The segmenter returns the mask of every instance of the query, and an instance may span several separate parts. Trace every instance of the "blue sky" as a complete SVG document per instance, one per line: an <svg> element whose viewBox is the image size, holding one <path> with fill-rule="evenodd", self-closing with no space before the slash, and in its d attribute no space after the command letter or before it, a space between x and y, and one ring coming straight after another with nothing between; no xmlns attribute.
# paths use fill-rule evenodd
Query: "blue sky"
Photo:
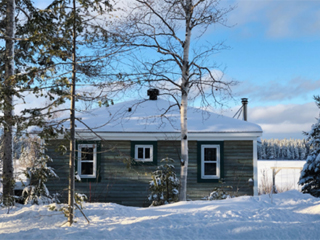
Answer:
<svg viewBox="0 0 320 240"><path fill-rule="evenodd" d="M263 138L303 138L302 131L308 131L318 115L319 111L313 101L313 95L319 94L320 84L320 1L314 0L222 0L223 4L234 4L238 7L228 15L228 24L233 27L228 28L221 26L216 26L212 28L203 36L203 40L214 42L223 40L231 49L225 50L214 56L216 62L226 68L225 75L228 79L234 79L240 83L232 89L235 100L230 100L228 108L221 112L232 117L239 107L241 97L249 98L249 120L262 126L264 133ZM44 1L36 1L43 8Z"/></svg>
<svg viewBox="0 0 320 240"><path fill-rule="evenodd" d="M231 48L218 54L216 60L227 67L225 73L229 78L236 79L239 83L233 90L236 101L230 102L231 112L224 113L231 116L239 108L232 105L239 103L241 97L249 97L249 121L260 124L264 131L263 138L303 138L302 131L308 131L318 115L319 111L313 101L313 95L319 94L320 84L320 45L320 1L296 0L239 0L227 2L236 4L237 8L229 14L228 22L233 28L215 27L206 37L213 39L220 39L225 41Z"/></svg>

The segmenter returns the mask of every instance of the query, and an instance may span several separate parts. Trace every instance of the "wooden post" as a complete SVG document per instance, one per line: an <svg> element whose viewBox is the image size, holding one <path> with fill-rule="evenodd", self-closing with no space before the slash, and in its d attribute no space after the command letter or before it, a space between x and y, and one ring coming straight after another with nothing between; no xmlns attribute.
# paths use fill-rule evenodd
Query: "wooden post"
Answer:
<svg viewBox="0 0 320 240"><path fill-rule="evenodd" d="M272 179L273 183L272 188L272 193L277 193L275 182L276 170L277 169L273 168L272 175Z"/></svg>

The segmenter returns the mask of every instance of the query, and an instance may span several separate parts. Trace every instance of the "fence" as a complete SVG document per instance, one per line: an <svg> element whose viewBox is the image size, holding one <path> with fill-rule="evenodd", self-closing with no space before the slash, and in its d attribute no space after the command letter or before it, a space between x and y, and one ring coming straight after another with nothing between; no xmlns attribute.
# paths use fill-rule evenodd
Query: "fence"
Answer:
<svg viewBox="0 0 320 240"><path fill-rule="evenodd" d="M304 160L258 160L258 182L259 194L271 193L273 186L274 182L277 192L281 192L293 189L301 190L301 186L298 185L299 177L300 177L300 173L306 161Z"/></svg>

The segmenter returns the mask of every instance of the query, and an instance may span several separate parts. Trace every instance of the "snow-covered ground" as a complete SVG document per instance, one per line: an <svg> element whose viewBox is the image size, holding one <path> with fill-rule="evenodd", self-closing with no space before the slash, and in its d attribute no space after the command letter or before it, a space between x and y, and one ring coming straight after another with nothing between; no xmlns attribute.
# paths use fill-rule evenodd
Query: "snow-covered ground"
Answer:
<svg viewBox="0 0 320 240"><path fill-rule="evenodd" d="M143 208L127 207L111 203L86 203L84 211L90 221L89 225L79 212L77 212L76 221L71 227L62 226L66 219L62 213L49 211L46 206L17 206L7 214L5 209L0 209L0 239L100 239L193 239L305 239L319 239L320 233L320 200L307 194L303 194L294 189L280 194L252 197L248 196L218 201L199 201L183 202L159 207Z"/></svg>

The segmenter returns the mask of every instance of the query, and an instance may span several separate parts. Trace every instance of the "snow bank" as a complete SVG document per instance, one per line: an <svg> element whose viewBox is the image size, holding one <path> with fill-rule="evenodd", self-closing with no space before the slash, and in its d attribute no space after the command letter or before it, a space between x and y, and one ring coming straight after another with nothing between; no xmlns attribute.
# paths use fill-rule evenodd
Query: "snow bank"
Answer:
<svg viewBox="0 0 320 240"><path fill-rule="evenodd" d="M143 208L127 207L111 203L99 203L85 204L85 212L91 223L87 224L84 218L77 211L76 222L72 227L60 227L66 220L62 213L48 211L46 206L36 206L16 207L7 215L5 209L0 210L0 233L1 239L318 239L320 234L319 222L320 212L320 200L309 195L294 190L272 196L264 195L257 197L248 196L218 201L203 201L183 202L159 207Z"/></svg>

